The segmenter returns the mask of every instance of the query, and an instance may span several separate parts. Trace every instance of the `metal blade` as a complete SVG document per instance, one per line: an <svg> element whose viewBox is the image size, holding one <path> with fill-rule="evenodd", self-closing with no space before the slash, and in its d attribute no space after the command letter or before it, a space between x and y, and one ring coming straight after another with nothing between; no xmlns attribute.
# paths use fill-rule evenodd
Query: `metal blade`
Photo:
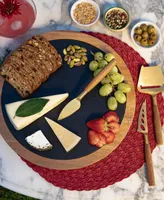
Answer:
<svg viewBox="0 0 164 200"><path fill-rule="evenodd" d="M145 100L142 105L140 109L140 111L138 121L138 130L136 131L144 133L148 133L147 118L146 104L146 100Z"/></svg>
<svg viewBox="0 0 164 200"><path fill-rule="evenodd" d="M60 114L58 118L58 120L61 120L71 115L77 111L81 106L81 104L80 100L79 100L76 98L74 99L67 104L63 109Z"/></svg>

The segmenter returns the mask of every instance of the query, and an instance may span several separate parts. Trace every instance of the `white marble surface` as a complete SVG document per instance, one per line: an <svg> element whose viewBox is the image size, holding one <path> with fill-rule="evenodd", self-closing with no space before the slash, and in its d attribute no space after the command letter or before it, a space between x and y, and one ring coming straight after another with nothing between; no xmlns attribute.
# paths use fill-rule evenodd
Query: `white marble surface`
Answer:
<svg viewBox="0 0 164 200"><path fill-rule="evenodd" d="M72 21L69 15L70 7L74 1L70 0L34 0L38 11L36 20L32 30L30 30L27 34L16 39L9 39L0 37L0 58L2 61L9 51L13 50L23 41L31 35L53 30L86 30L105 33L121 39L123 41L127 43L138 51L146 60L150 64L158 64L160 63L164 71L164 0L159 0L154 1L152 0L118 0L114 1L110 0L96 0L100 5L102 13L109 7L115 4L119 5L127 9L131 16L131 23L129 29L121 33L113 33L103 26L101 19L93 26L86 29L76 26ZM108 200L106 199L115 200L160 200L164 199L164 146L156 148L153 153L153 159L155 168L156 186L152 188L148 186L145 177L145 173L144 166L128 178L118 183L103 189L95 191L83 191L81 192L64 190L54 186L43 179L23 162L16 153L11 150L11 149L0 136L0 185L23 194L45 200ZM159 27L162 33L162 40L160 46L155 50L153 52L137 49L132 43L129 36L129 31L134 22L145 19L151 20L156 23Z"/></svg>

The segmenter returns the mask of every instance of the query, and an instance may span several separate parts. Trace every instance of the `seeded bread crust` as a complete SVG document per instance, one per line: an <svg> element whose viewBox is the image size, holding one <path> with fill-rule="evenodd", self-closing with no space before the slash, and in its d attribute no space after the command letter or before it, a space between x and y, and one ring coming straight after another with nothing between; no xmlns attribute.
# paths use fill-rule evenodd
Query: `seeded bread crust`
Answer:
<svg viewBox="0 0 164 200"><path fill-rule="evenodd" d="M34 92L41 84L42 83L47 80L49 76L57 70L62 64L62 59L55 48L44 38L40 36L35 36L33 37L27 41L17 49L7 58L0 69L0 73L5 79L8 83L12 85L23 98L28 96Z"/></svg>

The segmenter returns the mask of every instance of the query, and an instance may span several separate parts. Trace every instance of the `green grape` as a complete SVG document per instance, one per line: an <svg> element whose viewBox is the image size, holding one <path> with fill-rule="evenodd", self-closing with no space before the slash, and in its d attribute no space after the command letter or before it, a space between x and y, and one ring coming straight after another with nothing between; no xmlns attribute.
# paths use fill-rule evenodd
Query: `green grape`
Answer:
<svg viewBox="0 0 164 200"><path fill-rule="evenodd" d="M120 82L120 80L115 80L111 82L113 86L114 85L118 85Z"/></svg>
<svg viewBox="0 0 164 200"><path fill-rule="evenodd" d="M121 77L120 82L121 84L124 80L124 77L121 73Z"/></svg>
<svg viewBox="0 0 164 200"><path fill-rule="evenodd" d="M110 76L113 82L114 81L120 81L122 76L122 75L116 72L112 72L110 75Z"/></svg>
<svg viewBox="0 0 164 200"><path fill-rule="evenodd" d="M113 85L117 85L123 81L124 80L124 76L123 75L116 72L112 72L110 75L112 82Z"/></svg>
<svg viewBox="0 0 164 200"><path fill-rule="evenodd" d="M119 83L117 88L119 88L117 89L123 92L123 93L127 93L131 91L131 89L130 85L129 85L125 83Z"/></svg>
<svg viewBox="0 0 164 200"><path fill-rule="evenodd" d="M98 66L98 62L94 60L95 61L91 61L89 65L89 69L92 71L93 71L97 70Z"/></svg>
<svg viewBox="0 0 164 200"><path fill-rule="evenodd" d="M103 54L100 52L98 52L94 54L94 59L98 61L103 60Z"/></svg>
<svg viewBox="0 0 164 200"><path fill-rule="evenodd" d="M109 75L107 75L101 82L102 85L106 84L111 83L111 79Z"/></svg>
<svg viewBox="0 0 164 200"><path fill-rule="evenodd" d="M110 97L107 102L107 105L109 109L114 111L115 110L117 109L118 104L115 97Z"/></svg>
<svg viewBox="0 0 164 200"><path fill-rule="evenodd" d="M106 84L102 86L99 91L100 96L107 96L111 93L113 89L111 85L110 84Z"/></svg>
<svg viewBox="0 0 164 200"><path fill-rule="evenodd" d="M93 75L94 77L98 75L97 74L103 69L98 69L94 71Z"/></svg>
<svg viewBox="0 0 164 200"><path fill-rule="evenodd" d="M101 68L105 68L103 67L107 66L108 62L106 60L102 60L98 62L98 67Z"/></svg>
<svg viewBox="0 0 164 200"><path fill-rule="evenodd" d="M122 91L118 90L114 93L114 95L115 97L118 102L122 104L126 102L126 97L124 93Z"/></svg>
<svg viewBox="0 0 164 200"><path fill-rule="evenodd" d="M115 58L113 54L111 53L107 53L107 55L106 53L104 57L107 62L109 62L114 58Z"/></svg>
<svg viewBox="0 0 164 200"><path fill-rule="evenodd" d="M117 74L118 70L117 66L114 66L111 71L110 73L115 72L116 72Z"/></svg>

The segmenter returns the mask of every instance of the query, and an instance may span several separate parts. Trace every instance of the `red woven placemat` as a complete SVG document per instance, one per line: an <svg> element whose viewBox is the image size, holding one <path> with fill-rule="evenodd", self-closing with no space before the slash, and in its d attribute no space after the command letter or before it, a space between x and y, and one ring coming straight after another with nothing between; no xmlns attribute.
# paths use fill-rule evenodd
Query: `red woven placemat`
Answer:
<svg viewBox="0 0 164 200"><path fill-rule="evenodd" d="M119 147L108 156L104 159L90 166L81 169L64 171L66 170L57 170L44 168L31 163L25 160L25 161L32 169L38 173L49 182L59 187L71 190L94 190L106 187L106 186L111 185L126 178L132 174L143 165L144 161L143 136L141 133L137 133L137 126L138 114L142 103L146 98L147 102L148 125L149 129L149 138L152 151L156 145L154 134L153 124L152 119L152 114L151 97L148 95L139 93L136 89L136 109L134 119L132 124L127 135ZM98 33L92 33L88 33L93 36L98 38L111 46L122 58L124 60L130 71L136 88L140 66L143 65L147 65L146 61L135 51L125 43L117 39L107 35ZM158 95L158 104L160 112L161 118L162 120L164 117L164 111L163 107L164 101L161 95Z"/></svg>

